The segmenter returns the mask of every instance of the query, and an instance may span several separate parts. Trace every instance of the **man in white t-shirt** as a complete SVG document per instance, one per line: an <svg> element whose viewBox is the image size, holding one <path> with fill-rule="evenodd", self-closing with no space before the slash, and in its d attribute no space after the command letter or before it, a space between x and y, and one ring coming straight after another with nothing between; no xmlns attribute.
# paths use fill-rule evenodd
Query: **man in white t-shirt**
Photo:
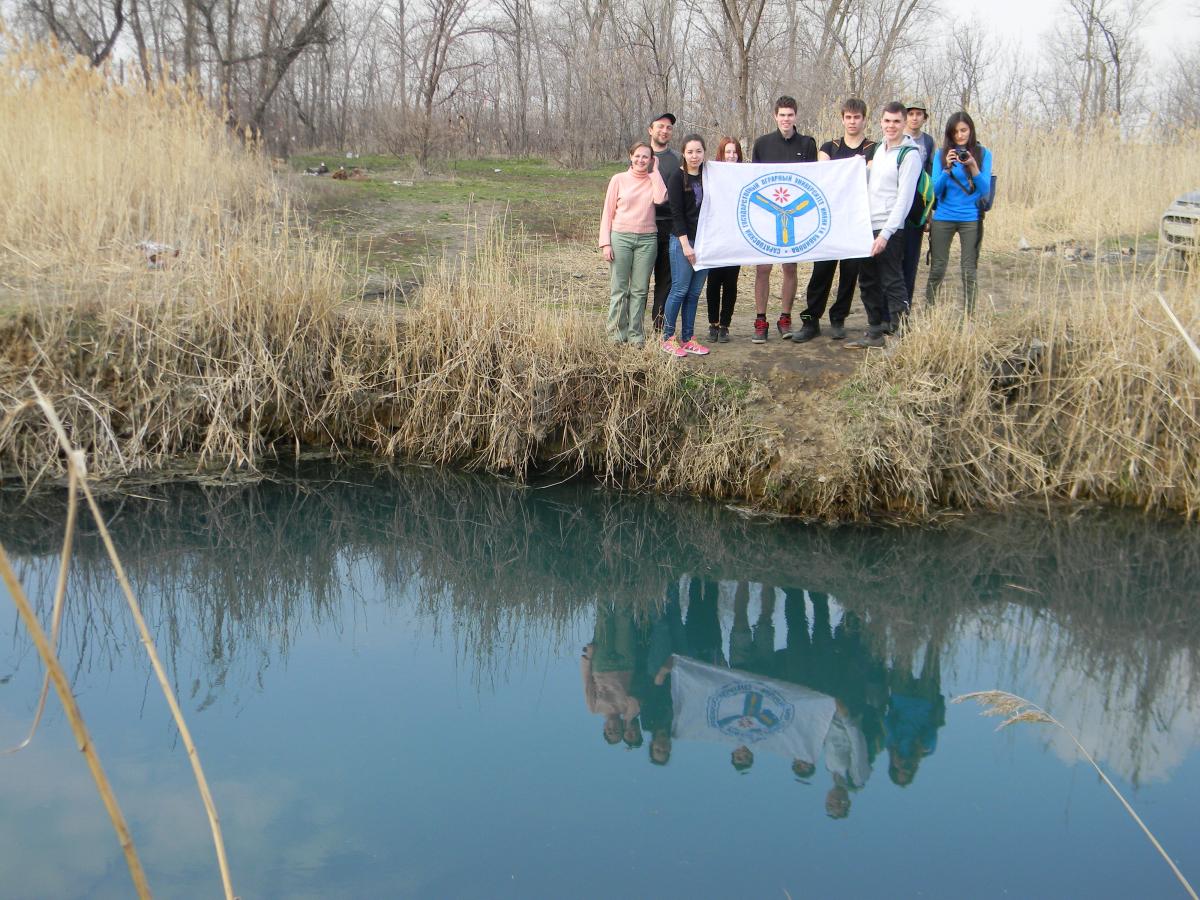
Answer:
<svg viewBox="0 0 1200 900"><path fill-rule="evenodd" d="M870 256L863 261L860 271L860 292L868 319L868 330L861 339L846 342L849 349L881 348L885 346L884 335L889 332L889 318L892 331L899 331L909 308L903 276L904 223L912 203L921 167L920 153L913 140L904 134L905 110L903 104L893 101L883 107L880 124L883 137L868 165L868 194L874 239Z"/></svg>

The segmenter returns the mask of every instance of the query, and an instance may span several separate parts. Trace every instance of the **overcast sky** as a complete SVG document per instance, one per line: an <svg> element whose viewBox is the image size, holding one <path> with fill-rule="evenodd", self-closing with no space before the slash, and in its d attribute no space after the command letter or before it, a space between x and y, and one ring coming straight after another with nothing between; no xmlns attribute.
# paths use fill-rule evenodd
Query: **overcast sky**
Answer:
<svg viewBox="0 0 1200 900"><path fill-rule="evenodd" d="M1039 51L1038 37L1053 26L1065 4L1060 0L952 0L943 0L944 8L956 12L955 18L961 22L983 21L992 33L1004 36L1005 40L1020 45L1025 53L1033 57ZM1200 3L1195 0L1161 0L1147 21L1142 37L1153 63L1174 49L1192 45L1200 41Z"/></svg>

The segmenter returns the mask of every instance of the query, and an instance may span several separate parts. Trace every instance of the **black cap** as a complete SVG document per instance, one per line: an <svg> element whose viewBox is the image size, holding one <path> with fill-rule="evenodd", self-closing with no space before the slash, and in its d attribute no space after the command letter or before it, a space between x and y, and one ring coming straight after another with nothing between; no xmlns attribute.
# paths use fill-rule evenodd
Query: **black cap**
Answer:
<svg viewBox="0 0 1200 900"><path fill-rule="evenodd" d="M673 126L677 122L676 117L671 113L666 112L652 116L647 125L651 125L656 121L663 119L668 119Z"/></svg>

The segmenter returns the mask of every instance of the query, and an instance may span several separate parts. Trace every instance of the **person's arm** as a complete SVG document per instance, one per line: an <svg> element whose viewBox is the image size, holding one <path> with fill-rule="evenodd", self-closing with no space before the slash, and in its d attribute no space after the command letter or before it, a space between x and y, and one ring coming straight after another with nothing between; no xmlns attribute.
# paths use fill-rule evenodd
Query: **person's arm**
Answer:
<svg viewBox="0 0 1200 900"><path fill-rule="evenodd" d="M980 148L980 154L982 158L977 162L973 176L982 195L986 195L990 188L990 181L992 169L992 157L990 152L985 148Z"/></svg>
<svg viewBox="0 0 1200 900"><path fill-rule="evenodd" d="M603 207L599 233L599 244L605 260L610 262L614 259L611 243L611 228L619 194L619 175L614 175L610 180L606 194Z"/></svg>
<svg viewBox="0 0 1200 900"><path fill-rule="evenodd" d="M667 186L656 166L650 175L652 190L652 203L657 204L664 202L667 198Z"/></svg>
<svg viewBox="0 0 1200 900"><path fill-rule="evenodd" d="M594 680L592 676L592 656L594 649L594 644L590 643L583 648L581 660L581 672L585 697L585 702L589 711L595 713L597 694Z"/></svg>
<svg viewBox="0 0 1200 900"><path fill-rule="evenodd" d="M917 183L923 166L919 154L914 148L905 154L898 171L897 198L884 229L889 237L902 228L913 203Z"/></svg>
<svg viewBox="0 0 1200 900"><path fill-rule="evenodd" d="M897 194L888 218L872 248L872 255L879 255L893 234L902 228L914 198L915 189L921 168L920 154L913 149L905 153L897 174Z"/></svg>
<svg viewBox="0 0 1200 900"><path fill-rule="evenodd" d="M761 155L760 144L763 138L755 139L752 149L751 162L757 163L762 162Z"/></svg>
<svg viewBox="0 0 1200 900"><path fill-rule="evenodd" d="M667 193L672 219L672 235L687 237L687 228L686 213L684 205L684 196L683 175L681 169L676 169L670 173L666 181Z"/></svg>

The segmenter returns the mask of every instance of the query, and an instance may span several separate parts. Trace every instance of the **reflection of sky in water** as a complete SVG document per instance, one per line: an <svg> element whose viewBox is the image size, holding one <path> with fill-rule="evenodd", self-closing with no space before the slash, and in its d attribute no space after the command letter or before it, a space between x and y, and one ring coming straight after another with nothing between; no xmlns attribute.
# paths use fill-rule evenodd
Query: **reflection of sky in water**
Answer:
<svg viewBox="0 0 1200 900"><path fill-rule="evenodd" d="M432 604L420 578L398 582L358 548L337 553L340 586L326 607L297 608L284 638L277 623L234 623L227 634L254 627L254 636L224 644L216 666L211 641L191 624L171 644L162 605L148 597L146 607L174 672L222 817L236 888L243 897L525 896L1141 896L1173 893L1173 877L1106 790L1051 731L1022 725L1000 733L972 707L950 705L936 748L906 789L890 782L883 753L844 821L824 815L830 776L821 766L808 784L796 782L785 758L762 755L746 775L731 768L728 746L678 740L667 766L651 766L647 750L604 743L601 717L587 712L580 683L579 649L593 637L594 607L582 602L551 624L527 612ZM942 656L942 694L1000 686L1028 692L1081 732L1188 875L1200 874L1200 854L1192 837L1200 776L1192 651L1171 649L1147 710L1134 679L1095 669L1096 656L1073 649L1069 627L1019 605L995 604L958 615ZM220 891L207 825L186 760L117 606L106 601L93 609L90 642L109 634L104 652L91 643L76 682L79 699L159 897L211 897ZM125 897L129 878L86 769L54 700L32 749L0 760L0 864L6 897ZM0 649L0 701L0 741L9 746L23 735L36 699L37 671L19 635ZM921 650L906 641L902 610L873 611L867 603L867 627L882 635L880 653ZM722 577L717 594L722 650L728 660L737 581ZM783 588L775 590L774 650L788 646ZM485 659L471 651L485 617L499 619ZM845 588L830 601L830 624L837 627L856 600ZM75 608L66 644L78 655L84 628ZM1161 649L1134 634L1132 658L1161 656ZM758 622L762 589L749 584L748 620ZM2 607L0 625L16 635L9 606ZM186 604L192 582L182 585L174 602ZM811 595L804 595L810 629L815 618Z"/></svg>

